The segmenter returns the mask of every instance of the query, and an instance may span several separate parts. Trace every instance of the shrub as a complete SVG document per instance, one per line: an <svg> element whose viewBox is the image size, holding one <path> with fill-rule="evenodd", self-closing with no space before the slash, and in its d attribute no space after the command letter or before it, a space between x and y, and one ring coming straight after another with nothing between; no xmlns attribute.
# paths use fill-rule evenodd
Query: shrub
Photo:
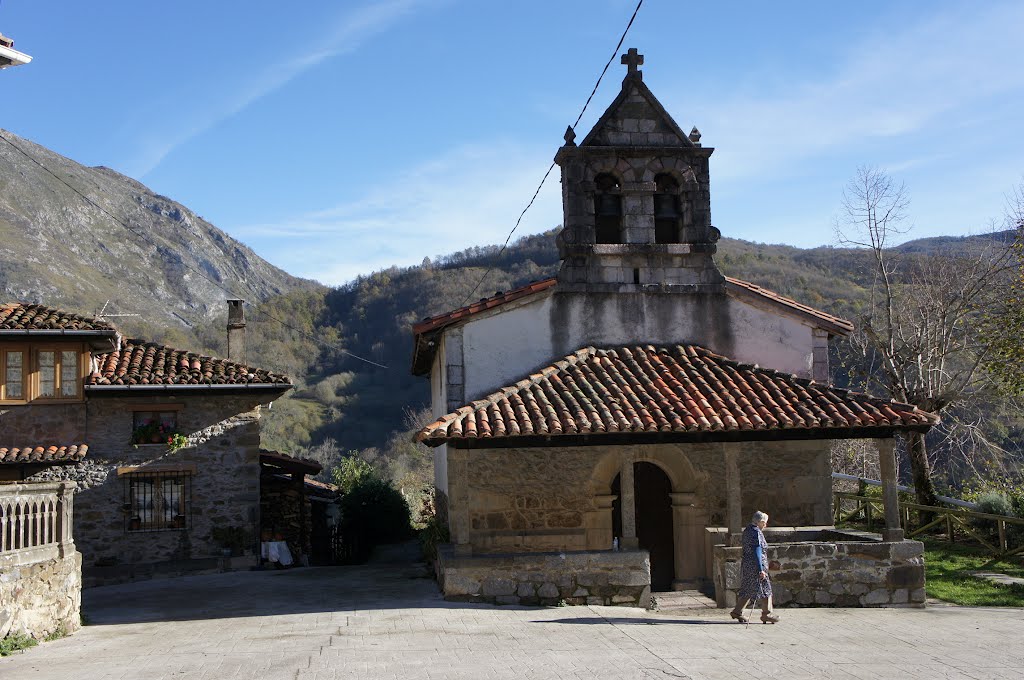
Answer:
<svg viewBox="0 0 1024 680"><path fill-rule="evenodd" d="M1010 516L1014 515L1012 500L1004 492L990 490L980 493L976 498L977 507L975 511L988 514ZM996 520L976 518L971 524L987 532L994 537L997 533L998 529Z"/></svg>
<svg viewBox="0 0 1024 680"><path fill-rule="evenodd" d="M350 553L355 561L365 561L374 546L399 541L411 537L412 533L408 506L404 497L388 482L370 474L357 481L341 499L340 503L342 516L340 526L344 539L350 546Z"/></svg>
<svg viewBox="0 0 1024 680"><path fill-rule="evenodd" d="M346 494L365 481L375 477L374 468L367 462L351 453L349 455L341 459L338 464L332 471L333 482L337 486L342 494Z"/></svg>
<svg viewBox="0 0 1024 680"><path fill-rule="evenodd" d="M48 642L63 638L69 636L65 625L62 621L53 631L46 636L44 640Z"/></svg>
<svg viewBox="0 0 1024 680"><path fill-rule="evenodd" d="M38 641L24 633L17 633L8 636L0 640L0 657L7 656L19 651L36 646Z"/></svg>
<svg viewBox="0 0 1024 680"><path fill-rule="evenodd" d="M997 491L986 491L978 495L977 502L977 511L983 513L1010 516L1013 516L1014 512L1013 504L1010 498L1004 493Z"/></svg>
<svg viewBox="0 0 1024 680"><path fill-rule="evenodd" d="M437 557L437 546L450 541L449 530L444 518L437 516L437 491L431 486L429 491L420 510L419 525L420 523L420 546L423 551L423 558L429 562L433 562Z"/></svg>

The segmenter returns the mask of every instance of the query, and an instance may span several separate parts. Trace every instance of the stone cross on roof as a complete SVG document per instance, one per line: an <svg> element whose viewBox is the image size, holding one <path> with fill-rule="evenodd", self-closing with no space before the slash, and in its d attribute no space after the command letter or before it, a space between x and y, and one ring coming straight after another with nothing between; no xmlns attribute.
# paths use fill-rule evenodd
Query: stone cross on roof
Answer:
<svg viewBox="0 0 1024 680"><path fill-rule="evenodd" d="M626 54L621 55L621 63L627 65L628 71L626 76L636 75L642 77L642 74L637 67L644 64L644 55L638 53L637 48L629 48Z"/></svg>

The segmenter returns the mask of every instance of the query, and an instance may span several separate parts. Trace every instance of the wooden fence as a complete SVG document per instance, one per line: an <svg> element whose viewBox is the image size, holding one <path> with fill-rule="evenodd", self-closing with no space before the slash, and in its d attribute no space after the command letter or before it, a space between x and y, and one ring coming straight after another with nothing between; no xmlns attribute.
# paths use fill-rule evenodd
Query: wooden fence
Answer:
<svg viewBox="0 0 1024 680"><path fill-rule="evenodd" d="M984 547L993 555L999 557L1011 556L1024 552L1024 538L1020 539L1018 545L1010 545L1008 527L1014 527L1024 537L1024 519L973 511L962 508L936 507L901 501L899 507L901 524L908 539L940 527L944 528L946 540L955 544L959 533L961 539L969 537ZM836 525L862 517L871 531L874 522L884 526L884 512L883 499L842 492L834 492L834 521ZM986 523L994 523L996 531L994 536L983 528Z"/></svg>

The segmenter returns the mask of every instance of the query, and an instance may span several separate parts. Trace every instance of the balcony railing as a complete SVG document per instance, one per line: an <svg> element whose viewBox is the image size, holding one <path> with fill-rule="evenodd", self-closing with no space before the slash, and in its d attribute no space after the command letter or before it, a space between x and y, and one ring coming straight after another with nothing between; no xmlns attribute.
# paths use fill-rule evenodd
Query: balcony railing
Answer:
<svg viewBox="0 0 1024 680"><path fill-rule="evenodd" d="M0 484L0 568L25 565L63 557L72 554L75 550L72 531L74 482L53 482L49 483L30 483Z"/></svg>

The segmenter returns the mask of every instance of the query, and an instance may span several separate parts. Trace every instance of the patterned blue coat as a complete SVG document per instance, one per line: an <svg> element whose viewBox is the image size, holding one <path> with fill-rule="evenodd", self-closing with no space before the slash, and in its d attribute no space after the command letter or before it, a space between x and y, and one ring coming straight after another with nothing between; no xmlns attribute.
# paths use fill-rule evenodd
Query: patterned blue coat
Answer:
<svg viewBox="0 0 1024 680"><path fill-rule="evenodd" d="M766 552L767 544L763 533L759 527L754 524L750 524L743 530L742 539L741 584L737 596L743 600L768 598L773 595L770 578L760 580L759 575L760 571L768 572L768 566ZM757 559L757 547L760 547L761 561Z"/></svg>

